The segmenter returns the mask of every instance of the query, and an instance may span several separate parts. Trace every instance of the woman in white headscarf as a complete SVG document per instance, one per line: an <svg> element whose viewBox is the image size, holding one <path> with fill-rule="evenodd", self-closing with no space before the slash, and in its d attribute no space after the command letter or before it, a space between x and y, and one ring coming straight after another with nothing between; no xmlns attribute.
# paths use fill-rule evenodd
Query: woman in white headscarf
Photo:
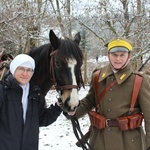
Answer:
<svg viewBox="0 0 150 150"><path fill-rule="evenodd" d="M25 54L20 54L14 58L10 64L10 71L3 79L0 84L0 150L38 150L39 126L45 126L49 125L55 121L62 112L61 108L57 104L53 105L52 104L49 108L45 108L45 98L40 94L40 90L38 86L34 84L31 78L34 72L35 66L34 59L29 56Z"/></svg>

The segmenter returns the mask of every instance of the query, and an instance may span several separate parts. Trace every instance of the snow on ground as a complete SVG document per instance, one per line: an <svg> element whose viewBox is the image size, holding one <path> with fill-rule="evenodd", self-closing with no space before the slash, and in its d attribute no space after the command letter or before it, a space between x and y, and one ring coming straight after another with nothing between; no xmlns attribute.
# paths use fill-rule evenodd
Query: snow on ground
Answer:
<svg viewBox="0 0 150 150"><path fill-rule="evenodd" d="M40 128L39 141L39 150L79 150L82 148L77 147L75 143L77 142L77 140L74 134L70 120L67 120L63 114L61 114L57 120L52 124L47 127L42 127ZM79 119L79 122L83 133L86 133L88 130L90 124L88 116L87 115L81 119ZM47 104L48 105L53 104L57 101L56 97L57 93L55 90L50 90L46 96ZM85 89L81 88L79 92L79 96L81 100L87 93L89 88L89 86L85 86Z"/></svg>

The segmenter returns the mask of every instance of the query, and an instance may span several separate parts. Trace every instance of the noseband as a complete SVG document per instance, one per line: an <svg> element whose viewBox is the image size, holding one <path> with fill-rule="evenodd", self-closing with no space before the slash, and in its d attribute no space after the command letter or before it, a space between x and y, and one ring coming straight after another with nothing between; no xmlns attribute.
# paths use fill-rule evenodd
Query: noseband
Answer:
<svg viewBox="0 0 150 150"><path fill-rule="evenodd" d="M58 52L58 49L54 51L49 55L51 56L50 65L50 74L52 78L51 79L53 82L56 90L59 91L66 90L75 89L73 88L78 89L82 88L81 87L82 84L84 87L83 80L81 74L81 73L80 71L81 81L79 85L64 85L62 86L58 85L56 79L54 71L54 58Z"/></svg>

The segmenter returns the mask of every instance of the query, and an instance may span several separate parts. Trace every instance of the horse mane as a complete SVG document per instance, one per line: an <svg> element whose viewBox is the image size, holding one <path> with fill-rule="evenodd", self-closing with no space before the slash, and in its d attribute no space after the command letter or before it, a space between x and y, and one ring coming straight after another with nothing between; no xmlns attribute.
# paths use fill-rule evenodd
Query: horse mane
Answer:
<svg viewBox="0 0 150 150"><path fill-rule="evenodd" d="M83 54L81 50L77 44L78 43L76 43L68 38L64 39L61 39L61 43L58 49L58 54L57 56L61 58L63 60L67 61L69 59L76 59L78 63L79 66L81 66L83 62Z"/></svg>
<svg viewBox="0 0 150 150"><path fill-rule="evenodd" d="M42 82L46 79L49 78L50 74L49 70L50 66L50 54L52 50L51 45L49 44L45 44L41 46L33 49L30 52L29 50L29 55L34 58L36 66L35 68L35 72L33 76L34 81L38 82L36 83Z"/></svg>

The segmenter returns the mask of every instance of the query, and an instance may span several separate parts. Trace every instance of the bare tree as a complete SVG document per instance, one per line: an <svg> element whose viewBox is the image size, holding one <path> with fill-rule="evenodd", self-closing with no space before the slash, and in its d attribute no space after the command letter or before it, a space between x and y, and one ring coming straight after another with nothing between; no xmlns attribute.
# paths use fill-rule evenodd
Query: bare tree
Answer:
<svg viewBox="0 0 150 150"><path fill-rule="evenodd" d="M85 3L81 0L55 0L57 1L49 0L30 0L25 1L15 0L0 0L0 7L0 45L1 49L4 48L12 52L16 53L24 53L30 50L30 49L48 41L48 33L50 28L56 30L58 34L62 36L71 38L73 33L80 31L86 31L86 40L88 44L88 50L87 57L95 57L99 54L101 55L105 55L107 51L104 45L111 39L115 37L119 37L123 36L133 41L134 45L134 51L133 56L134 68L137 69L150 53L150 44L149 42L150 34L148 34L150 31L149 26L150 26L148 0L98 0L88 1Z"/></svg>
<svg viewBox="0 0 150 150"><path fill-rule="evenodd" d="M1 8L0 27L1 30L0 35L0 39L3 39L0 46L15 53L25 53L30 49L38 45L41 28L41 24L43 17L44 11L44 4L41 0L35 1L24 1L14 0L12 1L2 1L0 4L1 4ZM11 44L10 46L8 45Z"/></svg>

